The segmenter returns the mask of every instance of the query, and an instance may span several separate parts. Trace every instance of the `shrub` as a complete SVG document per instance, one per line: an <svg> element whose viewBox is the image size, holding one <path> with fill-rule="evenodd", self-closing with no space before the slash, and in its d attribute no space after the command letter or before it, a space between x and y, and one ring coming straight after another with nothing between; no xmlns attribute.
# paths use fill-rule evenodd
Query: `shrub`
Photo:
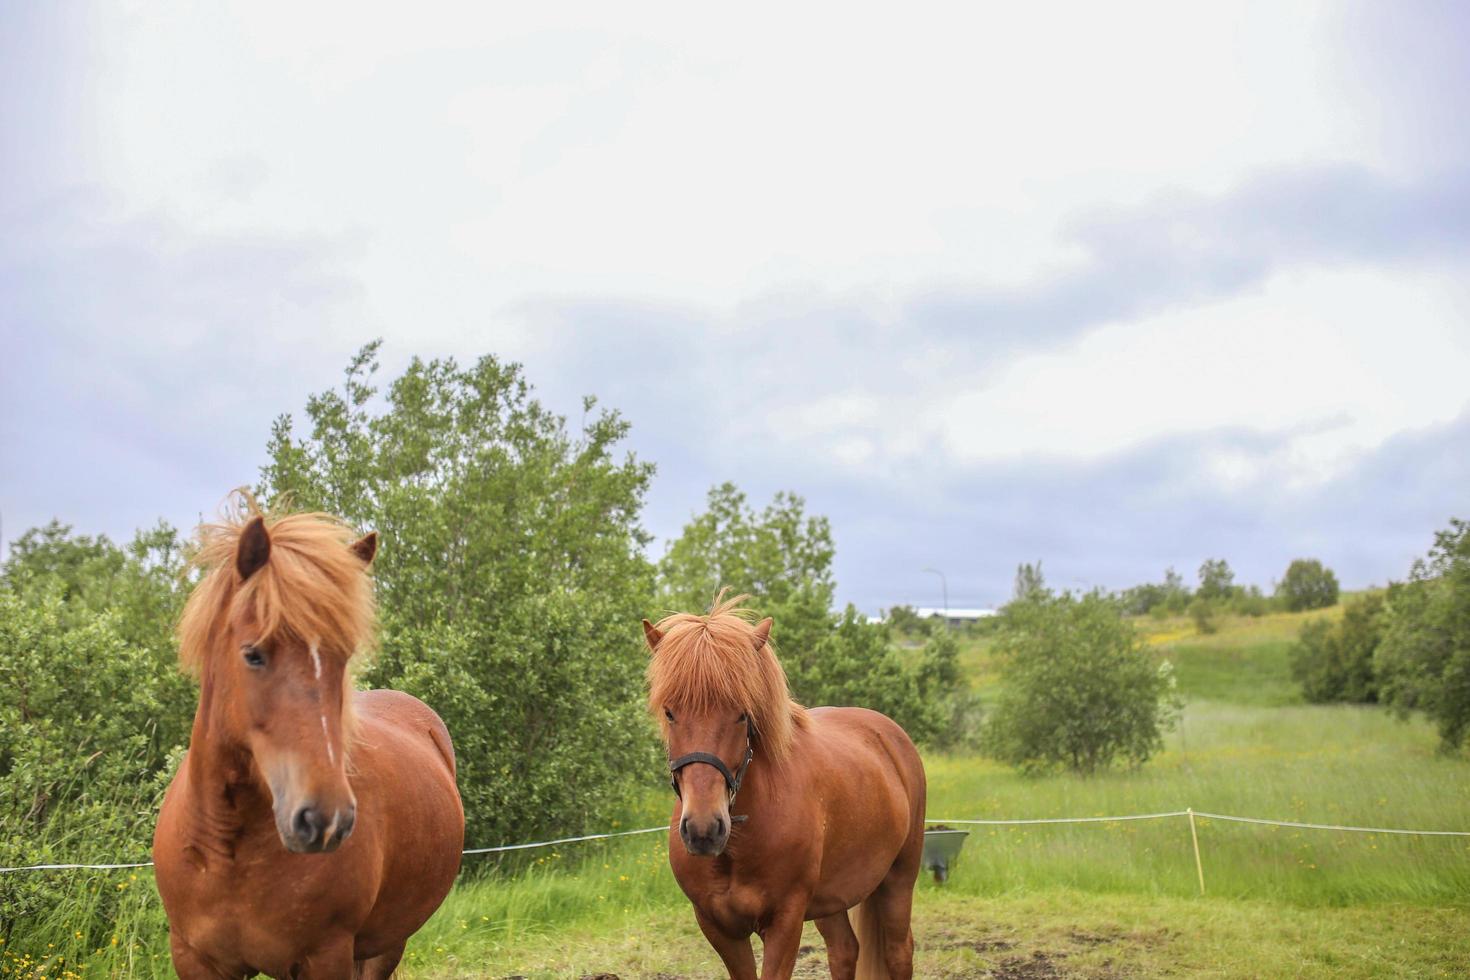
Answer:
<svg viewBox="0 0 1470 980"><path fill-rule="evenodd" d="M1442 748L1449 750L1461 747L1470 728L1470 521L1452 520L1449 528L1439 532L1427 557L1415 561L1408 582L1391 585L1387 597L1383 633L1374 661L1381 699L1402 714L1419 709L1438 725Z"/></svg>
<svg viewBox="0 0 1470 980"><path fill-rule="evenodd" d="M1290 564L1282 580L1277 587L1276 594L1283 607L1290 612L1330 607L1338 602L1339 584L1335 574L1316 559L1297 559Z"/></svg>
<svg viewBox="0 0 1470 980"><path fill-rule="evenodd" d="M11 587L0 587L0 865L74 861L146 860L162 784L155 779L167 766L174 739L164 734L180 713L175 669L161 671L151 652L122 638L115 614L103 613L82 624L70 624L64 590L54 584L47 593L32 593L26 602ZM65 875L0 875L0 935L10 935L17 923L50 910L75 891ZM108 928L107 915L123 897L114 893L101 897L93 942Z"/></svg>
<svg viewBox="0 0 1470 980"><path fill-rule="evenodd" d="M1189 604L1187 611L1193 621L1198 632L1202 634L1212 634L1218 631L1218 624L1217 617L1220 609L1216 603L1202 595L1197 595Z"/></svg>
<svg viewBox="0 0 1470 980"><path fill-rule="evenodd" d="M886 623L894 633L905 638L926 637L934 631L937 622L932 618L920 618L913 607L909 605L898 605L887 610Z"/></svg>
<svg viewBox="0 0 1470 980"><path fill-rule="evenodd" d="M487 356L464 368L452 360L412 361L378 401L370 383L377 366L375 343L352 359L343 391L326 391L308 400L309 431L299 436L289 415L276 421L261 495L339 514L359 527L383 532L374 572L382 606L382 649L364 673L368 683L413 692L441 714L455 740L469 841L491 843L603 824L623 808L644 774L651 785L660 775L655 740L642 707L643 647L637 623L650 607L652 570L640 553L647 538L637 522L652 468L619 450L629 426L614 413L597 412L589 399L581 431L569 434L565 421L536 402L518 367Z"/></svg>
<svg viewBox="0 0 1470 980"><path fill-rule="evenodd" d="M1302 686L1304 698L1313 702L1374 702L1379 697L1374 669L1374 657L1382 635L1384 600L1382 594L1368 594L1346 604L1342 619L1335 623L1320 619L1304 624L1290 655L1292 675Z"/></svg>
<svg viewBox="0 0 1470 980"><path fill-rule="evenodd" d="M1258 586L1251 585L1243 588L1237 587L1236 591L1229 604L1232 611L1237 614L1253 617L1259 617L1265 615L1269 611L1271 602L1262 592Z"/></svg>
<svg viewBox="0 0 1470 980"><path fill-rule="evenodd" d="M1007 605L995 648L1001 663L1001 693L983 729L982 744L992 756L1030 773L1062 768L1088 774L1108 767L1120 758L1135 766L1141 764L1162 748L1162 733L1173 725L1179 706L1169 664L1156 662L1114 602L1094 593L1079 598L1043 592Z"/></svg>

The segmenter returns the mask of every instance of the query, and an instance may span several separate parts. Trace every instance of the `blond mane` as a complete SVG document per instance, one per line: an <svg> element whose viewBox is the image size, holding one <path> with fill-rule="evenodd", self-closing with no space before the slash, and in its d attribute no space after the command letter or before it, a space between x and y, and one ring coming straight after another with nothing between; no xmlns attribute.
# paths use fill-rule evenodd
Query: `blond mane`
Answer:
<svg viewBox="0 0 1470 980"><path fill-rule="evenodd" d="M194 540L190 564L203 575L184 607L177 629L180 663L196 674L225 636L224 625L233 616L248 610L261 628L261 641L285 632L307 642L325 643L348 659L371 648L375 638L375 604L371 580L362 559L352 550L353 532L341 519L322 513L263 513L249 491L240 490L232 497L220 522L201 524ZM234 561L244 526L257 516L264 517L270 540L269 561L242 584Z"/></svg>
<svg viewBox="0 0 1470 980"><path fill-rule="evenodd" d="M809 725L806 710L790 698L786 675L769 641L758 652L754 647L754 613L741 605L749 597L742 595L727 600L723 589L707 614L678 613L662 619L655 627L663 634L652 654L647 670L650 710L659 721L665 740L669 734L662 710L703 712L715 708L735 708L748 713L758 742L778 765L789 755L795 731Z"/></svg>

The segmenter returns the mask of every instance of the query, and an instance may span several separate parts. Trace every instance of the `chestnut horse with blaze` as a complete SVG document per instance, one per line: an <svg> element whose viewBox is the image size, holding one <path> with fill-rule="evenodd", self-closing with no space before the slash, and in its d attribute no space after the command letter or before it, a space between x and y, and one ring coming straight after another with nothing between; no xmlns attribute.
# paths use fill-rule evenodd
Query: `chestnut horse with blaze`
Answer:
<svg viewBox="0 0 1470 980"><path fill-rule="evenodd" d="M648 669L650 700L668 747L676 801L670 827L670 861L677 881L694 906L698 924L733 979L752 980L757 976L750 935L757 932L765 944L760 978L791 978L805 920L814 920L827 946L829 969L836 980L873 977L911 978L913 941L910 923L913 889L920 870L926 790L922 761L907 734L885 715L861 708L804 708L790 699L785 674L769 643L770 619L753 626L744 615L741 598L717 602L708 615L678 614L642 626L652 654Z"/></svg>
<svg viewBox="0 0 1470 980"><path fill-rule="evenodd" d="M187 603L179 625L180 661L200 674L200 699L187 756L165 796L154 840L157 885L169 920L173 965L184 980L265 975L306 978L390 977L408 940L442 902L458 871L465 827L450 738L438 715L410 695L391 691L353 692L348 662L374 639L374 603L368 570L378 542L374 533L354 542L342 522L322 514L294 514L266 520L248 496L225 522L201 527L195 561L205 574Z"/></svg>

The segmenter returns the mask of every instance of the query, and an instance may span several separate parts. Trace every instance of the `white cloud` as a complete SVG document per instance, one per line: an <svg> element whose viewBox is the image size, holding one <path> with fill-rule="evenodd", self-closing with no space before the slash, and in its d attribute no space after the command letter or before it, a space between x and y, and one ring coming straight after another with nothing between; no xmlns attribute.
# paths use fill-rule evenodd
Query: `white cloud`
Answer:
<svg viewBox="0 0 1470 980"><path fill-rule="evenodd" d="M1223 8L1145 4L745 8L738 18L721 9L541 5L419 8L256 4L153 10L105 19L95 79L98 173L144 207L160 205L210 229L363 235L362 275L383 321L484 319L525 293L652 295L731 308L745 298L799 280L839 290L909 288L932 281L1020 281L1068 255L1053 230L1076 207L1136 200L1161 184L1218 192L1255 167L1373 156L1321 80L1319 19L1312 5ZM270 176L246 202L221 201L197 175L215 171L221 158L268 160Z"/></svg>
<svg viewBox="0 0 1470 980"><path fill-rule="evenodd" d="M1161 437L1227 428L1294 435L1272 466L1236 453L1208 461L1214 472L1236 483L1267 474L1311 484L1332 476L1356 455L1379 446L1393 433L1452 420L1470 401L1462 379L1470 373L1470 291L1456 272L1358 269L1283 271L1250 295L1098 329L1064 349L1025 356L1012 361L993 385L938 400L929 407L930 419L958 459L977 461L1040 455L1085 458L1104 457Z"/></svg>

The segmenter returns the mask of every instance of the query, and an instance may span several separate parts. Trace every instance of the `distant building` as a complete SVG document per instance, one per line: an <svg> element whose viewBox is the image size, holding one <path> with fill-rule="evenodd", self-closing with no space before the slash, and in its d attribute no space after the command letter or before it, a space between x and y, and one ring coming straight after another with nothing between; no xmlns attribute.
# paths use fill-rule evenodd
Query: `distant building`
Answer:
<svg viewBox="0 0 1470 980"><path fill-rule="evenodd" d="M940 618L952 627L961 626L998 615L996 610L984 608L953 608L946 609L930 607L913 607L914 616L920 619ZM874 624L886 622L888 618L886 614L867 617L867 623Z"/></svg>
<svg viewBox="0 0 1470 980"><path fill-rule="evenodd" d="M939 618L944 620L948 626L961 626L976 622L982 619L997 616L997 611L993 609L977 608L959 608L953 607L946 609L927 607L917 607L914 611L916 616L921 619Z"/></svg>

